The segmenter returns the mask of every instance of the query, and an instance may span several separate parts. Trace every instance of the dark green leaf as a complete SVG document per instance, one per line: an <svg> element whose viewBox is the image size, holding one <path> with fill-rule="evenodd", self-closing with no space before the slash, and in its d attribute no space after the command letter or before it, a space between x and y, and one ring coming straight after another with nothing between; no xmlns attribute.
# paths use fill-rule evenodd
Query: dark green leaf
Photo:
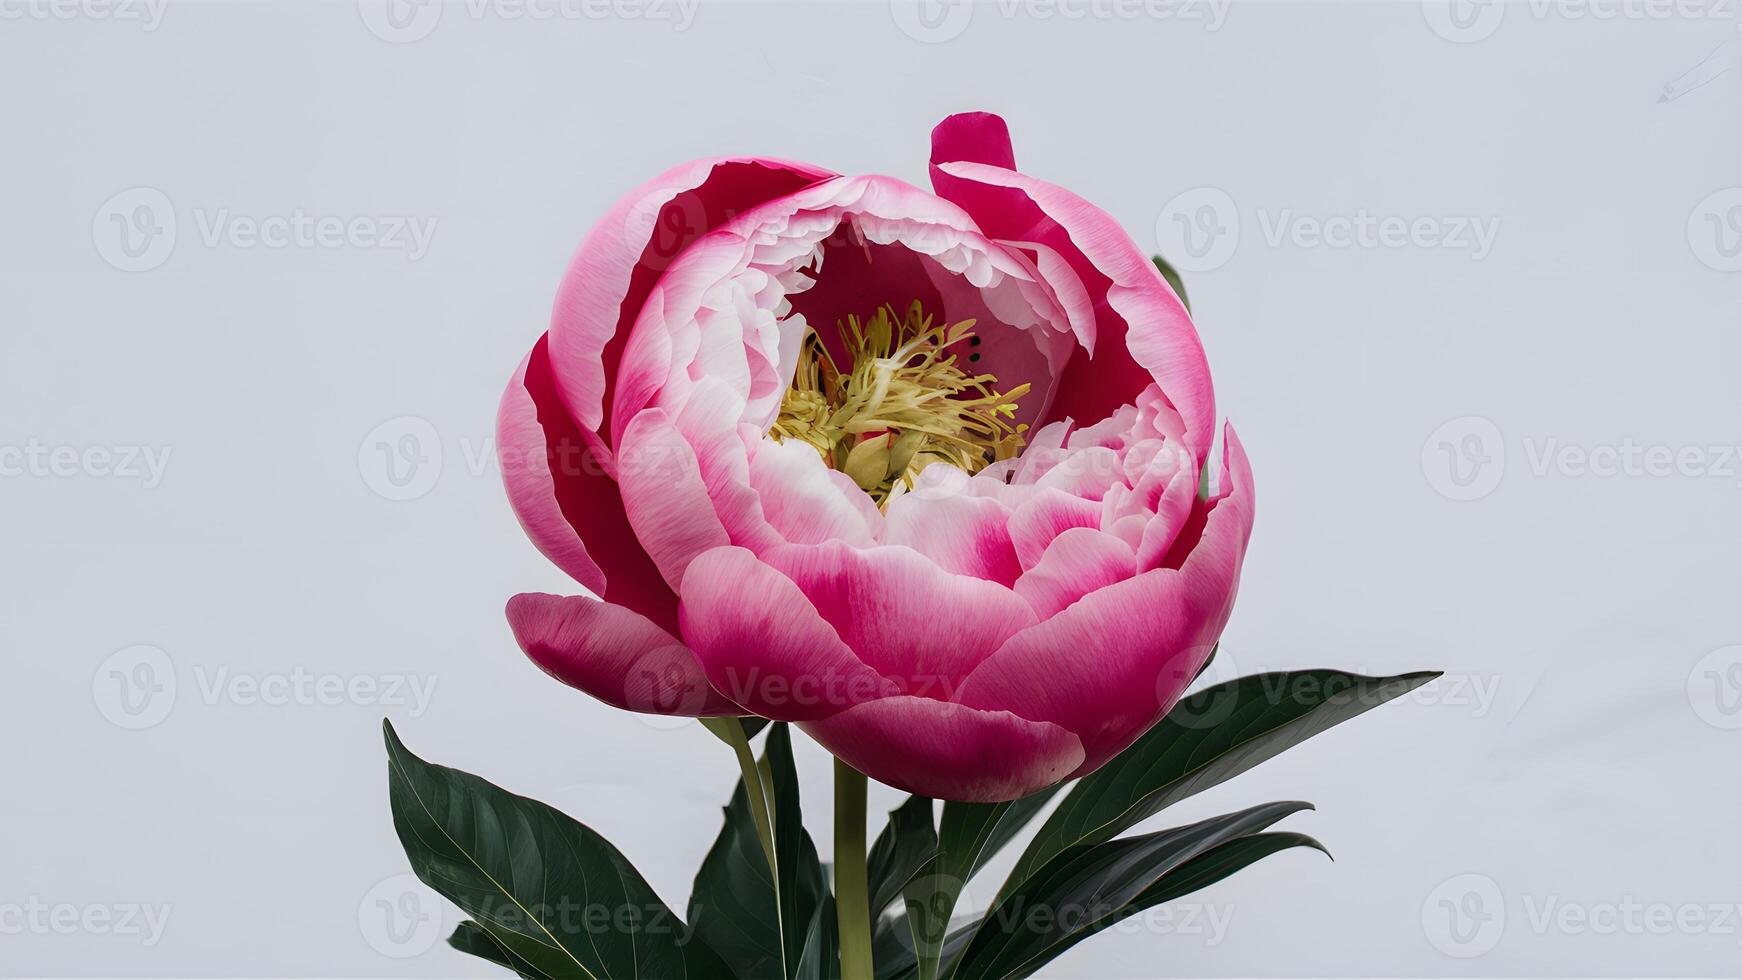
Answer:
<svg viewBox="0 0 1742 980"><path fill-rule="evenodd" d="M774 831L779 887L771 875L750 812L745 785L741 779L725 812L724 827L697 873L687 913L699 937L717 952L739 977L770 978L797 977L809 930L827 894L826 880L812 840L804 829L788 725L781 723L770 728L761 765L774 798ZM832 942L835 925L832 913L822 923Z"/></svg>
<svg viewBox="0 0 1742 980"><path fill-rule="evenodd" d="M1281 818L1311 806L1300 802L1275 802L1204 820L1187 826L1126 839L1072 847L1060 853L1001 898L986 915L951 973L952 980L1009 980L1024 977L1085 936L1130 914L1128 908L1169 873L1229 842L1260 832Z"/></svg>
<svg viewBox="0 0 1742 980"><path fill-rule="evenodd" d="M938 836L934 825L933 801L928 797L910 796L902 806L890 812L888 824L873 844L868 857L867 872L870 907L874 922L901 894L902 890L938 853Z"/></svg>
<svg viewBox="0 0 1742 980"><path fill-rule="evenodd" d="M476 923L467 919L461 923L447 941L452 948L511 969L517 969L511 954ZM537 973L527 973L522 976L537 977Z"/></svg>
<svg viewBox="0 0 1742 980"><path fill-rule="evenodd" d="M1377 679L1327 669L1254 675L1210 687L1181 701L1163 720L1112 761L1078 783L1046 821L1012 873L1007 890L1067 847L1107 841L1175 802L1216 785L1333 726L1403 694L1439 676L1433 671Z"/></svg>
<svg viewBox="0 0 1742 980"><path fill-rule="evenodd" d="M595 832L545 804L509 793L475 776L425 762L407 751L389 724L384 726L389 759L390 794L395 827L417 877L463 909L514 962L523 975L559 980L645 977L723 980L731 976L723 963L670 911L618 850Z"/></svg>
<svg viewBox="0 0 1742 980"><path fill-rule="evenodd" d="M813 914L806 935L796 974L797 980L840 980L841 975L838 944L837 912L832 896L826 896Z"/></svg>
<svg viewBox="0 0 1742 980"><path fill-rule="evenodd" d="M1160 254L1152 256L1152 261L1158 270L1190 313L1190 303L1180 275L1174 267Z"/></svg>
<svg viewBox="0 0 1742 980"><path fill-rule="evenodd" d="M1027 824L1059 789L1057 785L1018 800L992 804L945 803L939 829L939 855L902 891L906 902L906 915L891 922L891 928L908 930L909 947L915 952L918 980L935 980L956 901L965 883Z"/></svg>

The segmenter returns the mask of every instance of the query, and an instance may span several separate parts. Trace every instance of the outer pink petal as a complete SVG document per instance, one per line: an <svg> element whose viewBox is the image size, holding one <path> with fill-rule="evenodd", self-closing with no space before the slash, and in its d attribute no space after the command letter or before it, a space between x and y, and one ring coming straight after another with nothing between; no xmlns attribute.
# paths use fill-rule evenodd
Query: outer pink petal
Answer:
<svg viewBox="0 0 1742 980"><path fill-rule="evenodd" d="M963 207L990 237L1005 242L1035 242L1052 248L1068 261L1096 302L1095 356L1077 356L1064 370L1049 418L1073 417L1086 424L1097 421L1135 398L1153 378L1180 412L1187 425L1186 441L1195 458L1204 458L1213 437L1214 401L1207 361L1186 309L1145 255L1110 215L1062 187L1015 172L1003 120L984 113L950 117L934 131L931 173L937 193Z"/></svg>
<svg viewBox="0 0 1742 980"><path fill-rule="evenodd" d="M608 455L592 434L575 426L557 397L548 356L548 341L542 337L515 373L500 402L497 433L498 451L510 504L530 538L543 553L592 592L645 615L661 626L676 629L676 598L638 542L625 513L618 485L608 474Z"/></svg>
<svg viewBox="0 0 1742 980"><path fill-rule="evenodd" d="M711 683L734 701L757 714L778 720L805 721L826 718L858 703L897 693L896 686L860 661L791 581L743 548L722 547L707 552L690 563L683 584L680 614L685 636Z"/></svg>
<svg viewBox="0 0 1742 980"><path fill-rule="evenodd" d="M571 416L592 432L606 432L605 412L625 336L661 272L692 241L739 213L834 175L829 171L806 164L770 158L743 157L698 160L672 168L627 194L592 228L573 257L554 303L550 332L558 388Z"/></svg>
<svg viewBox="0 0 1742 980"><path fill-rule="evenodd" d="M884 540L888 544L905 546L920 552L948 572L982 578L1010 587L1023 570L1007 526L1012 516L1008 508L997 499L957 493L936 494L923 490L898 496L890 503Z"/></svg>
<svg viewBox="0 0 1742 980"><path fill-rule="evenodd" d="M1071 528L1058 536L1048 548L1041 560L1015 583L1015 591L1031 604L1040 620L1049 619L1084 596L1134 576L1136 568L1136 558L1130 546L1115 536L1088 528Z"/></svg>
<svg viewBox="0 0 1742 980"><path fill-rule="evenodd" d="M1095 592L1049 619L1018 634L978 667L963 684L957 700L973 707L1008 709L1025 718L1053 722L1080 736L1087 756L1077 775L1091 771L1125 748L1172 706L1211 651L1232 609L1239 571L1252 523L1252 483L1243 450L1229 428L1226 455L1228 493L1201 507L1201 534L1189 524L1176 548L1189 546L1178 568L1162 567Z"/></svg>
<svg viewBox="0 0 1742 980"><path fill-rule="evenodd" d="M935 798L971 802L993 802L1016 799L1059 781L1081 766L1085 754L1078 738L1062 728L1045 722L1031 722L1005 711L985 711L921 697L899 696L863 703L825 720L804 724L804 730L839 758L867 776L898 789Z"/></svg>
<svg viewBox="0 0 1742 980"><path fill-rule="evenodd" d="M829 623L858 658L900 686L903 693L948 700L959 681L1017 631L1035 621L1031 607L1007 588L985 580L945 572L931 560L908 548L889 546L860 550L837 541L814 546L785 545L764 555L764 560L790 577L824 621Z"/></svg>
<svg viewBox="0 0 1742 980"><path fill-rule="evenodd" d="M527 655L546 673L615 707L645 713L692 716L711 716L743 713L709 686L693 653L675 638L632 610L589 598L522 593L511 598L505 611L516 638Z"/></svg>

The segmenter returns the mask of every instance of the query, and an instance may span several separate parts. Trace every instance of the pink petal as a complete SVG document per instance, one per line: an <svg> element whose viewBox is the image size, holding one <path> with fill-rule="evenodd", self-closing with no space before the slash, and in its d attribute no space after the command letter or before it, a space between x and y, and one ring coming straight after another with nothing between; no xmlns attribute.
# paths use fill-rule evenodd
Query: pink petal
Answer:
<svg viewBox="0 0 1742 980"><path fill-rule="evenodd" d="M677 589L691 560L706 550L731 543L730 536L714 508L694 448L661 409L647 409L631 420L625 428L617 466L626 515L644 549L671 587Z"/></svg>
<svg viewBox="0 0 1742 980"><path fill-rule="evenodd" d="M788 545L764 555L765 561L786 574L859 659L899 685L903 693L948 699L959 680L1015 633L1035 620L1031 607L1008 589L993 582L946 572L929 559L908 548L890 546L861 550L835 541L814 546Z"/></svg>
<svg viewBox="0 0 1742 980"><path fill-rule="evenodd" d="M1023 568L1031 569L1040 561L1044 552L1057 536L1071 528L1099 528L1102 507L1097 503L1053 488L1045 488L1019 507L1011 517L1009 527L1010 535Z"/></svg>
<svg viewBox="0 0 1742 980"><path fill-rule="evenodd" d="M586 430L605 433L605 413L626 334L658 276L695 239L739 213L832 176L829 171L793 161L748 157L698 160L672 168L626 195L593 227L573 257L554 304L550 332L557 386L568 411Z"/></svg>
<svg viewBox="0 0 1742 980"><path fill-rule="evenodd" d="M680 613L684 634L712 685L752 712L777 720L804 721L826 718L856 704L897 693L895 685L864 664L821 617L794 583L743 548L723 547L706 552L690 563L683 583Z"/></svg>
<svg viewBox="0 0 1742 980"><path fill-rule="evenodd" d="M550 370L547 339L541 338L515 373L501 400L497 423L498 450L509 500L524 529L540 551L592 592L638 612L671 629L676 627L676 597L638 542L626 515L617 483L607 474L608 454L592 434L575 426L558 400Z"/></svg>
<svg viewBox="0 0 1742 980"><path fill-rule="evenodd" d="M1063 779L1080 766L1085 755L1077 737L1053 724L1029 721L1007 711L984 711L922 697L900 696L867 702L823 720L807 723L802 728L823 746L862 774L901 790L940 799L974 802L998 802L1026 795Z"/></svg>
<svg viewBox="0 0 1742 980"><path fill-rule="evenodd" d="M1130 546L1115 536L1091 528L1069 528L1054 540L1038 563L1024 574L1015 584L1015 592L1029 602L1041 620L1048 619L1088 594L1129 578L1135 573L1136 559Z"/></svg>
<svg viewBox="0 0 1742 980"><path fill-rule="evenodd" d="M947 572L990 580L1009 587L1023 571L1007 525L1012 517L1008 508L995 498L970 496L962 493L933 493L924 489L899 495L889 505L884 543L909 547L928 557Z"/></svg>
<svg viewBox="0 0 1742 980"><path fill-rule="evenodd" d="M836 539L857 546L873 545L885 520L870 497L845 474L827 467L813 446L800 442L783 443L767 437L756 446L749 470L749 481L760 497L761 509L769 523L786 541L808 545Z"/></svg>
<svg viewBox="0 0 1742 980"><path fill-rule="evenodd" d="M1172 706L1209 654L1230 614L1252 519L1251 474L1238 441L1229 428L1224 466L1230 470L1227 493L1199 507L1201 534L1193 534L1179 568L1162 567L1091 593L1051 618L1020 632L978 667L962 685L957 701L981 708L1010 710L1025 718L1053 722L1080 736L1087 758L1075 775L1091 772L1126 747ZM1175 552L1188 546L1184 532Z"/></svg>
<svg viewBox="0 0 1742 980"><path fill-rule="evenodd" d="M1016 173L1001 122L952 117L934 131L931 176L937 193L963 207L991 238L1008 243L1035 243L1053 249L1069 263L1095 303L1094 357L1078 356L1067 365L1056 392L1049 418L1073 417L1086 424L1097 421L1133 400L1154 379L1179 410L1187 425L1186 442L1194 457L1203 459L1213 438L1214 402L1207 362L1188 313L1147 257L1110 215L1062 187Z"/></svg>
<svg viewBox="0 0 1742 980"><path fill-rule="evenodd" d="M510 599L505 613L521 649L547 674L615 707L643 713L690 716L712 716L744 713L710 687L693 653L676 639L639 614L616 605L584 597L566 597L543 594L519 594Z"/></svg>

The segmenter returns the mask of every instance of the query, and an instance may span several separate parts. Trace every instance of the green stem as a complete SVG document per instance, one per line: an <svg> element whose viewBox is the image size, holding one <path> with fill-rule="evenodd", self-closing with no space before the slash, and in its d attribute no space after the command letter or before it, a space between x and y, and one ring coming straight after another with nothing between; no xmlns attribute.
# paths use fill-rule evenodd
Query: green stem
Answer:
<svg viewBox="0 0 1742 980"><path fill-rule="evenodd" d="M842 980L873 980L874 973L871 944L866 858L866 777L837 758L835 764L835 859L834 870Z"/></svg>
<svg viewBox="0 0 1742 980"><path fill-rule="evenodd" d="M748 806L774 882L778 883L779 877L772 830L772 809L769 788L765 786L761 770L757 763L740 720L735 717L697 719L709 730L732 748L736 757L746 789Z"/></svg>

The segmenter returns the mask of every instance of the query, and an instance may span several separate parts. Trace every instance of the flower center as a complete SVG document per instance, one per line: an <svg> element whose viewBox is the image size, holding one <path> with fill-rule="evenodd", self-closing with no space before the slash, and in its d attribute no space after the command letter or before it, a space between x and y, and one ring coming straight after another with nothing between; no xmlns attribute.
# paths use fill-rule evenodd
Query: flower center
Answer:
<svg viewBox="0 0 1742 980"><path fill-rule="evenodd" d="M881 506L911 488L917 475L931 463L945 462L972 474L995 461L1014 457L1022 450L1027 424L1013 424L1018 399L1031 388L1026 383L1002 393L991 388L997 379L991 374L969 375L945 349L972 337L973 319L951 324L935 323L916 300L902 317L891 305L879 309L867 319L849 315L840 336L851 360L851 372L841 373L816 331L808 329L802 342L795 375L770 434L780 441L799 440L815 448L826 464L847 474Z"/></svg>

